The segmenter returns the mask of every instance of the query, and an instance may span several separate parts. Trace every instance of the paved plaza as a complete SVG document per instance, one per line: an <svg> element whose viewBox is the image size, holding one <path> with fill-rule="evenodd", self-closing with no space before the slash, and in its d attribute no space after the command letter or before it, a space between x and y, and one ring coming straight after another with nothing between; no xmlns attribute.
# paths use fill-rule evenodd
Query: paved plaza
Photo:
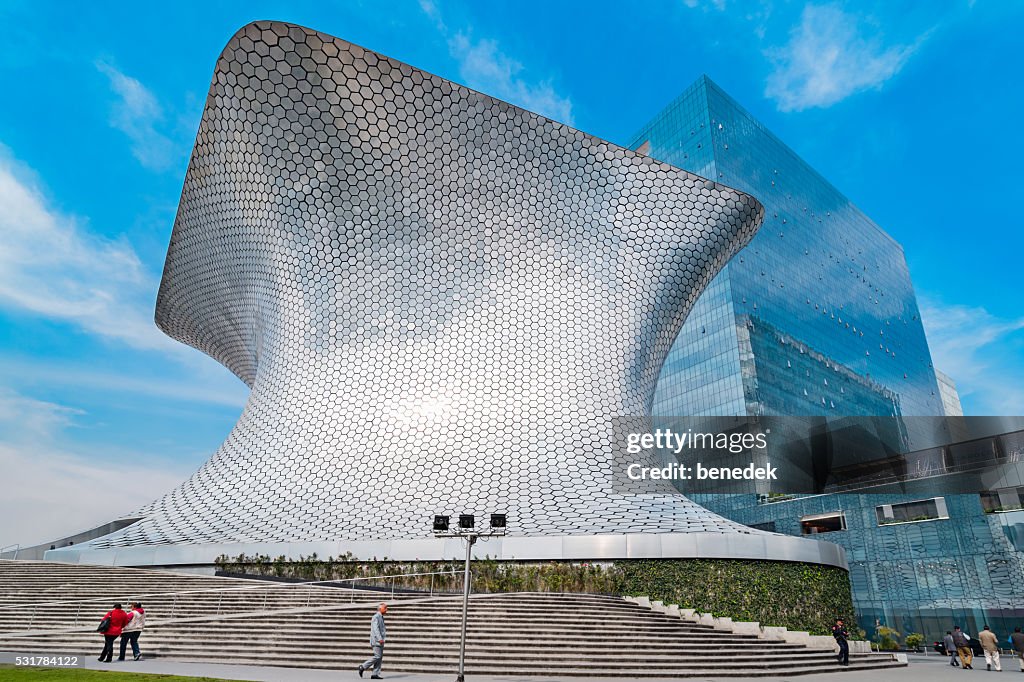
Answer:
<svg viewBox="0 0 1024 682"><path fill-rule="evenodd" d="M354 670L322 670L178 662L159 659L102 664L89 656L83 667L90 669L96 669L217 678L255 682L319 682L360 679ZM977 660L975 671L966 671L949 666L947 658L933 655L910 655L908 667L884 670L842 671L839 675L827 674L770 677L762 678L766 680L805 682L916 682L920 680L931 682L961 681L979 676L989 680L995 672L986 672L983 658ZM625 678L595 677L591 678L559 677L558 670L553 668L549 676L511 677L466 675L467 682L540 682L544 680L555 680L601 682L619 682ZM450 675L388 672L385 659L384 678L398 682L436 682L455 679L454 670ZM1021 675L1016 659L1004 655L1002 674L1014 679ZM738 678L709 677L687 678L704 682L734 681ZM642 678L655 682L668 682L649 678Z"/></svg>

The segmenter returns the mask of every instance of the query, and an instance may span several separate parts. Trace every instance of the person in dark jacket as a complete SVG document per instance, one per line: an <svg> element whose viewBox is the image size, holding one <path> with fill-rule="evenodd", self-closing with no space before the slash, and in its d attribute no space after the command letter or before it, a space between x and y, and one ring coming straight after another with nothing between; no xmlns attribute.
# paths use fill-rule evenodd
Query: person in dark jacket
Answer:
<svg viewBox="0 0 1024 682"><path fill-rule="evenodd" d="M109 623L106 629L102 633L104 637L104 647L98 660L101 662L112 662L114 641L122 634L123 627L129 622L130 617L122 608L122 603L115 603L112 610L103 617L103 621L109 619Z"/></svg>
<svg viewBox="0 0 1024 682"><path fill-rule="evenodd" d="M959 626L955 626L952 635L954 645L961 662L963 669L973 669L971 664L973 659L973 653L969 639Z"/></svg>
<svg viewBox="0 0 1024 682"><path fill-rule="evenodd" d="M837 619L835 624L832 629L832 634L839 646L839 650L837 658L839 663L845 666L849 666L849 656L848 633L844 626L843 619Z"/></svg>
<svg viewBox="0 0 1024 682"><path fill-rule="evenodd" d="M1024 633L1022 633L1020 627L1015 627L1013 632L1010 636L1010 640L1014 649L1017 653L1020 665L1021 672L1024 672Z"/></svg>

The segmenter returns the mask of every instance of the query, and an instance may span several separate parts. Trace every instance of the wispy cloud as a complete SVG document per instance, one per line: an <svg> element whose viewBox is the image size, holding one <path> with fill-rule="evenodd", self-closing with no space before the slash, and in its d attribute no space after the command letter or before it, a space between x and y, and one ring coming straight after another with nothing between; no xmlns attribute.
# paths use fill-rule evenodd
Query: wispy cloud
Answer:
<svg viewBox="0 0 1024 682"><path fill-rule="evenodd" d="M52 361L20 358L16 360L0 359L0 377L17 385L48 386L52 388L84 388L91 392L159 399L160 404L172 401L205 406L201 409L209 409L210 405L241 408L247 400L249 389L225 368L209 359L200 358L186 375L176 371L174 379L161 374L144 376L96 370L78 363L62 363Z"/></svg>
<svg viewBox="0 0 1024 682"><path fill-rule="evenodd" d="M76 419L87 417L81 410L35 399L4 389L0 389L0 495L0 545L15 542L27 545L43 542L107 522L149 502L177 485L189 472L190 466L175 467L143 459L141 464L129 458L106 459L69 450L63 443L65 432L76 429Z"/></svg>
<svg viewBox="0 0 1024 682"><path fill-rule="evenodd" d="M497 40L486 38L474 38L470 28L454 31L450 29L436 3L432 0L420 0L419 4L423 12L434 24L439 32L447 39L449 51L458 64L460 77L464 84L485 94L498 98L568 125L573 125L572 106L571 100L556 91L550 78L527 78L526 69L520 61L503 52Z"/></svg>
<svg viewBox="0 0 1024 682"><path fill-rule="evenodd" d="M166 170L172 166L180 154L172 140L158 130L164 119L164 113L156 97L138 80L126 75L108 63L99 60L96 64L97 69L107 77L111 88L118 98L111 109L111 125L122 132L129 138L133 155L146 168L157 171Z"/></svg>
<svg viewBox="0 0 1024 682"><path fill-rule="evenodd" d="M496 41L488 39L473 40L465 33L459 33L449 40L450 53L459 63L460 75L468 86L558 121L571 125L573 121L571 100L556 93L549 80L530 83L521 77L523 65L501 51Z"/></svg>
<svg viewBox="0 0 1024 682"><path fill-rule="evenodd" d="M419 0L419 4L422 11L434 22L438 29L443 33L447 33L447 27L443 20L441 13L436 3L432 0Z"/></svg>
<svg viewBox="0 0 1024 682"><path fill-rule="evenodd" d="M719 11L725 11L727 4L726 0L683 0L683 4L687 7L693 9L700 7L706 10L710 8Z"/></svg>
<svg viewBox="0 0 1024 682"><path fill-rule="evenodd" d="M935 365L954 379L967 413L1002 416L1024 414L1024 332L1024 318L1005 318L994 315L983 307L949 304L921 296L921 312Z"/></svg>
<svg viewBox="0 0 1024 682"><path fill-rule="evenodd" d="M19 165L4 148L0 147L0 305L71 323L92 334L122 341L136 348L180 351L181 347L159 332L151 319L157 282L143 267L137 254L127 241L104 239L86 229L80 220L51 208L32 177L31 171Z"/></svg>
<svg viewBox="0 0 1024 682"><path fill-rule="evenodd" d="M75 417L85 413L81 410L34 399L20 395L8 389L0 388L0 433L9 444L40 443L51 443L55 434L71 426ZM11 426L18 427L12 430Z"/></svg>
<svg viewBox="0 0 1024 682"><path fill-rule="evenodd" d="M827 107L861 91L880 87L899 72L925 39L926 33L908 44L886 44L879 31L874 36L863 18L845 11L836 4L820 5L809 4L804 7L799 24L792 29L786 45L769 49L766 54L774 63L775 69L768 77L765 95L774 100L781 111L798 111L815 107Z"/></svg>

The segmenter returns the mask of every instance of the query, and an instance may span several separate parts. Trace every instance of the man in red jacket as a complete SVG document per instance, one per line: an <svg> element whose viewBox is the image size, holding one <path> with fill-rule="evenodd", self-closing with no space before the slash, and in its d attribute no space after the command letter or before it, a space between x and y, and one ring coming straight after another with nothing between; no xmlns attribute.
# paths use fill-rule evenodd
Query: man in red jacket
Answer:
<svg viewBox="0 0 1024 682"><path fill-rule="evenodd" d="M112 610L107 613L103 619L105 621L109 619L109 623L106 629L102 631L104 638L104 647L98 660L101 662L111 662L113 654L113 643L122 633L122 629L129 622L130 617L122 608L122 603L115 603Z"/></svg>

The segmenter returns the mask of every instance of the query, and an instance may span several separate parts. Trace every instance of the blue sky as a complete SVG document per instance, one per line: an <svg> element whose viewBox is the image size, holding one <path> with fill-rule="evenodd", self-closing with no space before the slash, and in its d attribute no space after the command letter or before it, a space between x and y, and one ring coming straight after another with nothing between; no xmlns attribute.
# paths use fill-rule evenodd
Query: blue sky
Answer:
<svg viewBox="0 0 1024 682"><path fill-rule="evenodd" d="M246 387L213 361L162 336L151 321L153 304L180 189L215 58L234 30L254 19L279 19L314 27L620 143L705 72L904 245L936 363L957 381L968 414L1024 414L1024 313L1020 256L1024 242L1021 209L1024 92L1019 71L1019 38L1024 28L1024 4L1016 2L755 2L684 0L653 2L311 2L39 3L7 0L0 8L6 38L0 45L0 73L7 93L0 111L0 473L0 543L41 541L106 520L162 494L201 464L226 436L244 404Z"/></svg>

